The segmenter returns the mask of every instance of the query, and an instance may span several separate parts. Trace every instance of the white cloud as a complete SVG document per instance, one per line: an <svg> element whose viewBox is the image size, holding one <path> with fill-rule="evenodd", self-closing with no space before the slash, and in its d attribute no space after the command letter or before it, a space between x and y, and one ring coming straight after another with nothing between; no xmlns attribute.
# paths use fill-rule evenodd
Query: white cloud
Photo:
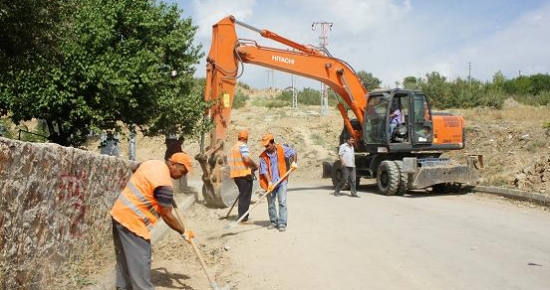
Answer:
<svg viewBox="0 0 550 290"><path fill-rule="evenodd" d="M550 5L546 5L537 10L525 13L492 35L488 35L484 40L463 47L455 53L450 54L449 70L456 73L461 67L465 68L468 62L472 62L472 76L477 79L490 81L497 71L501 71L506 77L511 78L518 76L519 71L526 75L541 73L548 73L550 69L550 26L547 21L550 17Z"/></svg>
<svg viewBox="0 0 550 290"><path fill-rule="evenodd" d="M473 77L482 80L490 80L493 74L499 70L509 78L515 77L520 69L525 74L548 73L550 69L550 27L547 20L550 16L550 4L541 5L537 0L521 5L512 0L481 2L474 0L453 3L430 0L419 1L413 0L286 0L281 1L249 0L230 1L224 0L193 0L184 4L195 24L200 27L195 39L203 44L205 52L209 49L212 25L227 15L234 15L237 19L260 29L267 29L299 43L318 45L321 32L319 25L313 32L311 26L313 22L325 21L333 23L332 30L328 31L328 48L332 55L347 62L356 69L370 72L383 81L384 85L391 87L408 76L422 77L427 73L436 71L452 79L458 77L466 78L468 74L468 63L471 63ZM269 85L267 69L251 65L245 65L245 72L241 80L255 87L261 88ZM272 41L264 39L258 34L239 28L238 37L251 38L266 46L280 46ZM290 75L275 71L275 87L287 87L290 83ZM298 85L317 88L319 83L307 79L297 78ZM197 69L197 76L204 76L204 59Z"/></svg>

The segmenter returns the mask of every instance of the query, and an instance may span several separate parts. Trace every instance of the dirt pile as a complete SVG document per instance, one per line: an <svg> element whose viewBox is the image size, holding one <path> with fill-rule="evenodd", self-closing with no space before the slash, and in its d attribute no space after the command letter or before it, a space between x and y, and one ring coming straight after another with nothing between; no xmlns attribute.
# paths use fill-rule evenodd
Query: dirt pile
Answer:
<svg viewBox="0 0 550 290"><path fill-rule="evenodd" d="M503 109L479 108L468 110L451 110L451 113L463 116L466 121L466 146L464 150L450 152L445 155L465 164L467 154L483 154L484 167L481 172L480 184L516 188L522 190L550 194L550 188L548 158L550 154L550 137L547 129L542 126L543 121L550 120L550 110L546 107L535 108L521 105L513 101L507 101ZM238 130L247 130L249 134L249 146L253 156L259 156L263 149L260 142L262 135L266 133L273 134L277 142L291 145L297 150L299 170L294 173L292 178L319 179L322 175L322 162L326 160L335 161L337 156L338 139L343 126L343 120L338 111L331 107L325 117L320 114L320 106L308 106L273 108L258 105L255 100L263 96L261 91L255 91L245 107L233 110L231 114L231 125L226 140L226 151L235 143ZM165 143L162 137L144 137L139 135L137 139L137 161L164 158ZM199 140L186 140L183 145L184 150L195 156L199 151ZM122 137L120 145L122 158L127 158L128 138ZM88 146L89 150L99 152L97 141ZM200 167L196 161L197 170L196 174L201 176Z"/></svg>
<svg viewBox="0 0 550 290"><path fill-rule="evenodd" d="M549 190L550 186L550 157L542 157L535 161L533 165L526 167L520 171L513 177L512 184L516 187L521 190L526 190L530 191L534 190L539 192L544 193Z"/></svg>

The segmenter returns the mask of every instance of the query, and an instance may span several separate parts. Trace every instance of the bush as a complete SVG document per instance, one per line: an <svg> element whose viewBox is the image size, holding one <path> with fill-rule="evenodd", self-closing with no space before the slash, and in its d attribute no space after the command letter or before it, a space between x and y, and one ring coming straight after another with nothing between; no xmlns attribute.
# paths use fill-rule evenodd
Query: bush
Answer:
<svg viewBox="0 0 550 290"><path fill-rule="evenodd" d="M236 109L241 108L245 106L247 101L249 100L249 96L244 94L244 93L239 90L235 93L233 101L233 108Z"/></svg>

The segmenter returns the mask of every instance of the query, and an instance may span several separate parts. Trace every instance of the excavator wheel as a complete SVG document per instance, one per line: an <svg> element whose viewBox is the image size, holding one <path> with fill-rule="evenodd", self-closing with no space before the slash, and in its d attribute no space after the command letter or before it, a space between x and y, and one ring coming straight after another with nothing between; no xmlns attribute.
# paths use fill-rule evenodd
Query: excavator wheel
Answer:
<svg viewBox="0 0 550 290"><path fill-rule="evenodd" d="M378 189L381 193L389 196L393 196L398 192L401 178L400 170L399 169L395 162L390 160L386 160L381 162L378 168L377 179L377 183Z"/></svg>
<svg viewBox="0 0 550 290"><path fill-rule="evenodd" d="M336 160L332 166L332 175L331 173L332 183L335 188L336 187L343 176L341 162L342 161ZM342 190L350 190L351 186L347 180L342 188ZM356 178L356 188L358 188L360 183L360 178L358 175Z"/></svg>
<svg viewBox="0 0 550 290"><path fill-rule="evenodd" d="M408 188L408 174L402 172L403 165L403 161L399 160L395 161L394 162L398 168L399 174L399 187L397 193L399 195L403 195L407 192Z"/></svg>
<svg viewBox="0 0 550 290"><path fill-rule="evenodd" d="M341 162L340 160L336 160L332 166L332 175L331 173L332 179L332 183L335 188L343 177L342 167ZM348 190L350 189L350 185L348 181L346 181L346 182L342 188L342 190Z"/></svg>

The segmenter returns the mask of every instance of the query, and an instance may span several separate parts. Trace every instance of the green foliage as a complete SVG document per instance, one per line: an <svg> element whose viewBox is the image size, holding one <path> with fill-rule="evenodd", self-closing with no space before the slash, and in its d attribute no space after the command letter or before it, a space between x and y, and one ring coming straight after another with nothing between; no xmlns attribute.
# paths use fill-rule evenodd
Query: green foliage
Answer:
<svg viewBox="0 0 550 290"><path fill-rule="evenodd" d="M534 152L543 147L546 146L546 140L540 139L534 139L527 144L526 149L526 150L530 152Z"/></svg>
<svg viewBox="0 0 550 290"><path fill-rule="evenodd" d="M241 82L240 81L237 85L242 88L246 90L250 90L251 88L248 84Z"/></svg>
<svg viewBox="0 0 550 290"><path fill-rule="evenodd" d="M403 87L404 89L415 90L419 90L420 88L420 81L422 80L418 80L416 77L412 76L409 76L405 78L403 82Z"/></svg>
<svg viewBox="0 0 550 290"><path fill-rule="evenodd" d="M297 92L297 99L298 105L321 105L321 91L310 88L305 88ZM275 97L277 104L272 104L272 106L281 106L281 104L285 106L292 106L292 101L293 93L289 90L285 90ZM335 105L337 102L336 98L337 98L336 94L332 90L328 90L328 105Z"/></svg>
<svg viewBox="0 0 550 290"><path fill-rule="evenodd" d="M199 92L193 79L194 68L201 56L200 47L192 44L197 27L193 26L190 18L182 18L176 6L164 4L154 5L155 1L139 0L105 1L101 0L81 0L71 12L64 15L71 27L63 37L59 52L61 56L58 61L37 57L27 69L8 72L9 82L0 82L0 106L12 113L12 119L15 123L33 118L45 119L53 141L63 145L80 145L91 127L103 129L115 128L117 123L134 124L147 129L148 134L161 134L165 132L174 132L184 135L192 133L195 125L202 117L206 104L201 100L203 92ZM196 126L201 130L205 126Z"/></svg>
<svg viewBox="0 0 550 290"><path fill-rule="evenodd" d="M546 120L548 121L543 122L542 127L546 132L545 131L546 136L550 136L550 120Z"/></svg>
<svg viewBox="0 0 550 290"><path fill-rule="evenodd" d="M490 107L498 109L502 108L504 101L507 97L500 86L489 84L484 84L475 79L465 80L459 78L449 83L447 79L435 71L426 75L426 80L421 79L416 81L421 90L430 98L433 107L440 109L457 108Z"/></svg>
<svg viewBox="0 0 550 290"><path fill-rule="evenodd" d="M240 90L236 90L238 91L235 93L232 107L235 109L237 109L241 108L245 106L247 101L249 100L249 96L245 94Z"/></svg>
<svg viewBox="0 0 550 290"><path fill-rule="evenodd" d="M0 2L0 42L0 74L10 70L27 68L27 61L31 60L36 56L43 58L56 57L59 43L62 36L62 31L66 29L68 24L63 17L77 5L77 1L49 0L18 0L16 1L4 1Z"/></svg>
<svg viewBox="0 0 550 290"><path fill-rule="evenodd" d="M285 101L276 98L268 97L264 98L260 97L255 99L254 99L252 103L253 106L263 107L272 108L278 108L290 106L291 104Z"/></svg>
<svg viewBox="0 0 550 290"><path fill-rule="evenodd" d="M304 88L302 91L298 92L298 102L299 104L310 105L320 105L321 103L321 93L320 91L309 88Z"/></svg>
<svg viewBox="0 0 550 290"><path fill-rule="evenodd" d="M0 118L0 136L7 138L13 139L14 138L14 134L13 133L10 129L12 124L9 120L4 118Z"/></svg>
<svg viewBox="0 0 550 290"><path fill-rule="evenodd" d="M376 78L372 73L368 73L364 71L359 71L358 70L357 75L361 80L363 84L363 86L368 90L366 91L371 91L377 88L379 88L381 83L382 83L380 79Z"/></svg>

